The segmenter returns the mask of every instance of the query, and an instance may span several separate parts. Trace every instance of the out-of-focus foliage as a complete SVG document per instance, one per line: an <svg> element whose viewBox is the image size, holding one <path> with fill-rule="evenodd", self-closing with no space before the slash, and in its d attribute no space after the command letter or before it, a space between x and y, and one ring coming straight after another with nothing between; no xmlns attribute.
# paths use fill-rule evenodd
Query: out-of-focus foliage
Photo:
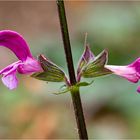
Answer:
<svg viewBox="0 0 140 140"><path fill-rule="evenodd" d="M44 138L76 138L76 126L70 94L64 94L57 96L51 93L56 92L59 88L61 84L48 83L41 81L23 75L18 77L20 78L19 86L16 90L10 91L0 82L0 87L1 91L0 96L0 138ZM109 50L109 64L118 64L125 65L130 63L138 57L140 56L140 2L96 2L92 1L84 2L70 2L66 2L66 9L70 33L73 55L75 66L76 67L78 60L84 49L84 36L85 32L88 32L88 41L90 44L92 50L96 55L104 49ZM90 138L140 138L140 114L139 110L140 102L140 96L135 90L137 85L132 84L125 80L115 76L110 75L110 76L95 78L92 86L85 87L81 87L81 95L83 103L84 111ZM55 1L50 2L46 1L39 2L16 2L0 1L0 30L7 29L14 30L22 34L28 42L34 55L35 56L41 54L47 55L51 60L64 69L67 70L63 48L56 4ZM8 50L1 47L0 50L0 68L2 68L15 60L15 56Z"/></svg>

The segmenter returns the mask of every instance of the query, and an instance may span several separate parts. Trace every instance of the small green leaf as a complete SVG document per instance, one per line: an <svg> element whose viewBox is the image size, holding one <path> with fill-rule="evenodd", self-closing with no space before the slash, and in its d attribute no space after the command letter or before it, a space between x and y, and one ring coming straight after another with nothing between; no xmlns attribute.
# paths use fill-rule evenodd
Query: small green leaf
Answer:
<svg viewBox="0 0 140 140"><path fill-rule="evenodd" d="M58 94L63 94L71 91L75 93L78 89L79 91L79 87L84 86L88 86L92 84L93 82L92 80L90 83L86 82L80 82L75 85L71 86L67 86L65 85L61 86L59 91L52 94L60 95Z"/></svg>
<svg viewBox="0 0 140 140"><path fill-rule="evenodd" d="M58 95L66 93L70 91L70 89L71 88L67 87L66 88L57 92L56 92L52 94Z"/></svg>
<svg viewBox="0 0 140 140"><path fill-rule="evenodd" d="M91 85L94 81L92 80L90 83L86 82L80 82L75 85L79 87L83 86L87 86Z"/></svg>

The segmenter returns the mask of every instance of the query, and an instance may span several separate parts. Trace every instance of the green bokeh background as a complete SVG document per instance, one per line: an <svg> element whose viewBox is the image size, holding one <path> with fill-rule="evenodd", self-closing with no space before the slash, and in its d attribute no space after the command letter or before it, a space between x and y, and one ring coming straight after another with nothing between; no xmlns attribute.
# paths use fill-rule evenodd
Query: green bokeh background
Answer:
<svg viewBox="0 0 140 140"><path fill-rule="evenodd" d="M77 133L76 126L70 94L64 94L57 96L52 93L58 90L63 83L48 83L34 79L28 76L22 75L18 75L19 85L17 89L10 91L0 82L0 139L8 138L19 139L25 138L29 139L33 138L42 139L60 138L58 139L78 138ZM75 68L80 57L83 51L84 37L86 31L88 34L88 41L94 54L96 55L104 49L107 49L109 53L109 64L116 65L126 65L132 62L140 56L140 2L118 2L109 1L111 2L77 1L68 1L65 3L68 22ZM104 138L108 139L133 138L140 138L140 114L139 110L140 102L140 96L136 91L138 84L134 84L116 76L112 75L96 78L92 86L81 88L81 96L88 130L89 134L89 138ZM35 57L40 54L44 54L67 72L64 52L63 47L56 4L55 1L29 1L25 2L11 1L0 1L0 30L7 29L14 30L22 34L28 43L32 52ZM1 47L0 50L0 69L17 60L17 58L8 49ZM86 79L82 80L91 81Z"/></svg>

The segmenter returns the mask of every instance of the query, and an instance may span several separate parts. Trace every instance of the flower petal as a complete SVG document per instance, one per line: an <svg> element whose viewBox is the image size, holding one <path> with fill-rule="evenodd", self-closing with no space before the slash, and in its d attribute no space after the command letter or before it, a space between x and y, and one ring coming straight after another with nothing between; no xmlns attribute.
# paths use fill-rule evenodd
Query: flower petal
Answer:
<svg viewBox="0 0 140 140"><path fill-rule="evenodd" d="M0 76L1 74L5 74L5 75L11 71L12 71L13 67L17 66L16 67L16 69L19 65L20 63L21 65L21 61L17 61L17 62L11 64L4 68L5 69L0 70Z"/></svg>
<svg viewBox="0 0 140 140"><path fill-rule="evenodd" d="M22 63L20 61L16 62L8 66L2 70L1 71L0 75L1 73L3 75L2 80L2 81L6 87L7 86L9 89L13 89L17 87L18 81L16 77L16 75L17 67Z"/></svg>
<svg viewBox="0 0 140 140"><path fill-rule="evenodd" d="M105 65L105 68L110 70L111 71L115 74L120 76L130 81L130 82L137 83L139 80L139 76L138 76L136 71L135 68L128 66L117 66L109 65Z"/></svg>
<svg viewBox="0 0 140 140"><path fill-rule="evenodd" d="M23 61L24 61L28 58L26 57L32 57L32 56L29 49L28 45L21 35L16 32L8 30L2 30L4 31L0 31L0 45L8 48L15 53L15 54L18 58L19 59Z"/></svg>
<svg viewBox="0 0 140 140"><path fill-rule="evenodd" d="M127 66L132 67L136 70L136 71L139 76L140 76L140 58L137 58L134 62Z"/></svg>
<svg viewBox="0 0 140 140"><path fill-rule="evenodd" d="M5 86L6 86L11 90L16 88L18 84L18 81L16 77L16 70L11 73L5 76L5 74L2 78L2 81Z"/></svg>
<svg viewBox="0 0 140 140"><path fill-rule="evenodd" d="M137 91L138 92L140 93L140 86L138 86Z"/></svg>
<svg viewBox="0 0 140 140"><path fill-rule="evenodd" d="M18 67L18 72L22 74L29 74L35 72L39 72L43 71L41 66L39 62L35 59L30 57L27 57L26 61L22 62Z"/></svg>

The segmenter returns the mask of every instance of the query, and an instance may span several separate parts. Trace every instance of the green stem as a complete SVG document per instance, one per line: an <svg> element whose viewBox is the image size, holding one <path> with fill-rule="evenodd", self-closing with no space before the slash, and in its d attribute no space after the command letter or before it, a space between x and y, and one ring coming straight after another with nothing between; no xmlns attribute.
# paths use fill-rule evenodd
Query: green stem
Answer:
<svg viewBox="0 0 140 140"><path fill-rule="evenodd" d="M73 61L72 56L70 41L69 36L67 22L65 11L64 3L63 0L56 0L57 2L59 16L61 29L63 42L64 46L65 53L67 64L70 80L70 84L72 85L75 85L77 81L76 80L74 69ZM77 90L75 90L71 91L71 93L74 109L77 125L79 137L79 139L88 139L88 137L86 127L83 111L80 95L79 89Z"/></svg>

